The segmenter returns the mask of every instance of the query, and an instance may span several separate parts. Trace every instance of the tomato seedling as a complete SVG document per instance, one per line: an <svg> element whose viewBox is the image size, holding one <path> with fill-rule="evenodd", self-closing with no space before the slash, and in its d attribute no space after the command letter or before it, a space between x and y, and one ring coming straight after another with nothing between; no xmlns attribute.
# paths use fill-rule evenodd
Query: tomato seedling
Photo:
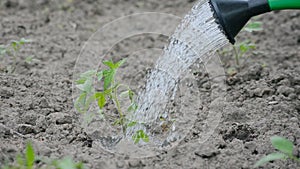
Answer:
<svg viewBox="0 0 300 169"><path fill-rule="evenodd" d="M12 41L10 44L6 45L0 45L0 58L3 57L11 57L12 61L13 59L13 63L12 65L8 65L4 67L3 68L0 67L0 71L3 69L2 71L5 71L9 73L14 73L16 70L18 66L17 61L17 57L21 49L26 43L30 43L31 41L32 40L28 40L23 38L18 41ZM24 61L29 64L30 63L34 60L33 56L27 56Z"/></svg>
<svg viewBox="0 0 300 169"><path fill-rule="evenodd" d="M271 142L274 148L278 150L280 152L272 153L264 157L256 163L254 167L258 167L268 162L276 160L283 160L290 159L300 162L300 159L294 156L293 154L294 146L292 142L284 138L278 136L275 136L271 137Z"/></svg>
<svg viewBox="0 0 300 169"><path fill-rule="evenodd" d="M80 113L86 114L90 107L93 102L96 101L100 111L101 116L105 116L107 117L110 115L108 113L104 113L105 106L112 101L118 113L118 118L114 119L113 126L120 126L125 137L127 128L135 126L139 122L129 120L128 116L133 113L135 113L138 107L136 103L134 98L136 94L127 85L119 83L115 78L117 73L118 68L124 64L125 60L122 60L115 63L112 61L104 61L102 62L108 69L98 71L94 70L90 70L80 75L80 78L76 82L76 86L81 92L75 103L75 107ZM140 140L140 138L145 142L149 141L148 137L144 131L138 130L133 137L133 141L137 144ZM131 103L127 106L126 111L123 110L120 101L120 97L127 97ZM95 91L94 86L94 81L102 84L102 91ZM121 87L124 91L119 91Z"/></svg>

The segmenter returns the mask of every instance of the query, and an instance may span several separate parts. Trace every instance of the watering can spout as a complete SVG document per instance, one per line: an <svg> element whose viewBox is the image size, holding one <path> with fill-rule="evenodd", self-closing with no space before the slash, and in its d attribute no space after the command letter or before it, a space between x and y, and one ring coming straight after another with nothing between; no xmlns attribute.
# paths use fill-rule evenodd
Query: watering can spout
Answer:
<svg viewBox="0 0 300 169"><path fill-rule="evenodd" d="M249 20L251 17L275 10L286 9L300 9L300 0L210 0L210 3L216 15L217 21L221 26L230 42L234 45L235 41L234 38L240 31Z"/></svg>

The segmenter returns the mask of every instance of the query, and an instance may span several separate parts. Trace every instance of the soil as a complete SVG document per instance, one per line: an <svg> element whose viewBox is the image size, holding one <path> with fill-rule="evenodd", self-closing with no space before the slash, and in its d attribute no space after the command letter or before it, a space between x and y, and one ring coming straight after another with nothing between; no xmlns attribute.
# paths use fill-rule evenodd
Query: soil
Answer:
<svg viewBox="0 0 300 169"><path fill-rule="evenodd" d="M17 40L23 37L34 41L24 46L20 52L18 62L18 66L15 74L0 73L0 168L6 162L12 161L18 152L23 152L27 140L31 140L38 155L53 158L60 158L66 156L72 157L77 161L82 161L90 168L175 168L244 169L251 168L262 157L276 150L271 146L270 137L274 135L285 137L292 141L295 146L295 155L300 156L300 61L300 11L288 11L272 12L261 16L254 19L263 22L264 30L260 32L248 33L243 32L239 35L238 40L250 39L257 45L257 49L240 60L245 61L236 74L226 76L227 90L221 120L211 137L204 143L198 142L201 136L203 116L208 112L210 103L213 101L210 96L210 79L206 73L196 73L194 79L202 96L197 119L192 130L176 147L167 151L159 152L155 156L147 158L133 158L110 153L98 147L95 140L81 126L78 114L73 107L72 88L72 76L77 57L84 44L93 33L103 25L120 17L135 13L148 11L169 13L182 17L190 10L195 1L169 0L127 1L115 0L98 1L86 0L65 0L61 1L47 0L0 0L0 44L6 44L13 40ZM157 46L161 48L165 44L167 38L153 35L130 38L114 48L112 53L117 53L123 56L128 46L138 44L146 48ZM289 169L300 168L300 164L290 160L269 163L261 168L284 168ZM220 57L226 70L234 66L234 60L232 54ZM143 60L134 60L139 65L149 65L154 60L144 58ZM137 79L136 72L133 68L126 75L126 79ZM22 62L28 55L34 55L36 60L30 64ZM144 69L152 68L144 66Z"/></svg>

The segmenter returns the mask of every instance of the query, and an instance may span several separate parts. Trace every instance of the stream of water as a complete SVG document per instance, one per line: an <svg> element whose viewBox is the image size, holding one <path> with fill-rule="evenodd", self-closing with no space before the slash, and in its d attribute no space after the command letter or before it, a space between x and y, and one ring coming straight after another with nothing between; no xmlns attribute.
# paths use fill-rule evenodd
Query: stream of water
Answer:
<svg viewBox="0 0 300 169"><path fill-rule="evenodd" d="M139 93L138 102L138 109L131 119L142 124L129 128L127 132L127 137L130 138L138 130L145 130L150 137L155 137L153 133L151 133L151 127L159 125L159 120L163 116L167 116L166 107L167 103L174 97L177 89L177 85L180 79L195 62L200 62L205 63L214 52L228 43L228 41L216 22L211 6L206 0L201 0L195 4L192 9L185 17L180 25L179 25L170 39L169 46L165 47L163 55L157 60L156 65L147 80L146 87L143 92Z"/></svg>

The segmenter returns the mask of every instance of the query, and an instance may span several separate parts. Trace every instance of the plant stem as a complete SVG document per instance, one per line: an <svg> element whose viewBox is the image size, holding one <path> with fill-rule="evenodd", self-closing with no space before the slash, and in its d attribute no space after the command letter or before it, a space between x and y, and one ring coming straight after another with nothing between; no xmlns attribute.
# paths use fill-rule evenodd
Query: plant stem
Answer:
<svg viewBox="0 0 300 169"><path fill-rule="evenodd" d="M237 50L235 46L233 46L234 51L235 55L236 64L239 68L240 63L239 62L239 55Z"/></svg>
<svg viewBox="0 0 300 169"><path fill-rule="evenodd" d="M126 130L126 129L124 125L124 114L122 112L120 103L118 99L117 92L119 86L117 86L113 89L113 93L112 96L114 97L112 97L115 104L120 117L120 122L122 127L123 133L125 136ZM113 86L115 85L115 81L112 85Z"/></svg>
<svg viewBox="0 0 300 169"><path fill-rule="evenodd" d="M13 60L14 64L13 62L14 66L12 68L11 73L14 73L17 67L17 58L15 52L13 54Z"/></svg>

